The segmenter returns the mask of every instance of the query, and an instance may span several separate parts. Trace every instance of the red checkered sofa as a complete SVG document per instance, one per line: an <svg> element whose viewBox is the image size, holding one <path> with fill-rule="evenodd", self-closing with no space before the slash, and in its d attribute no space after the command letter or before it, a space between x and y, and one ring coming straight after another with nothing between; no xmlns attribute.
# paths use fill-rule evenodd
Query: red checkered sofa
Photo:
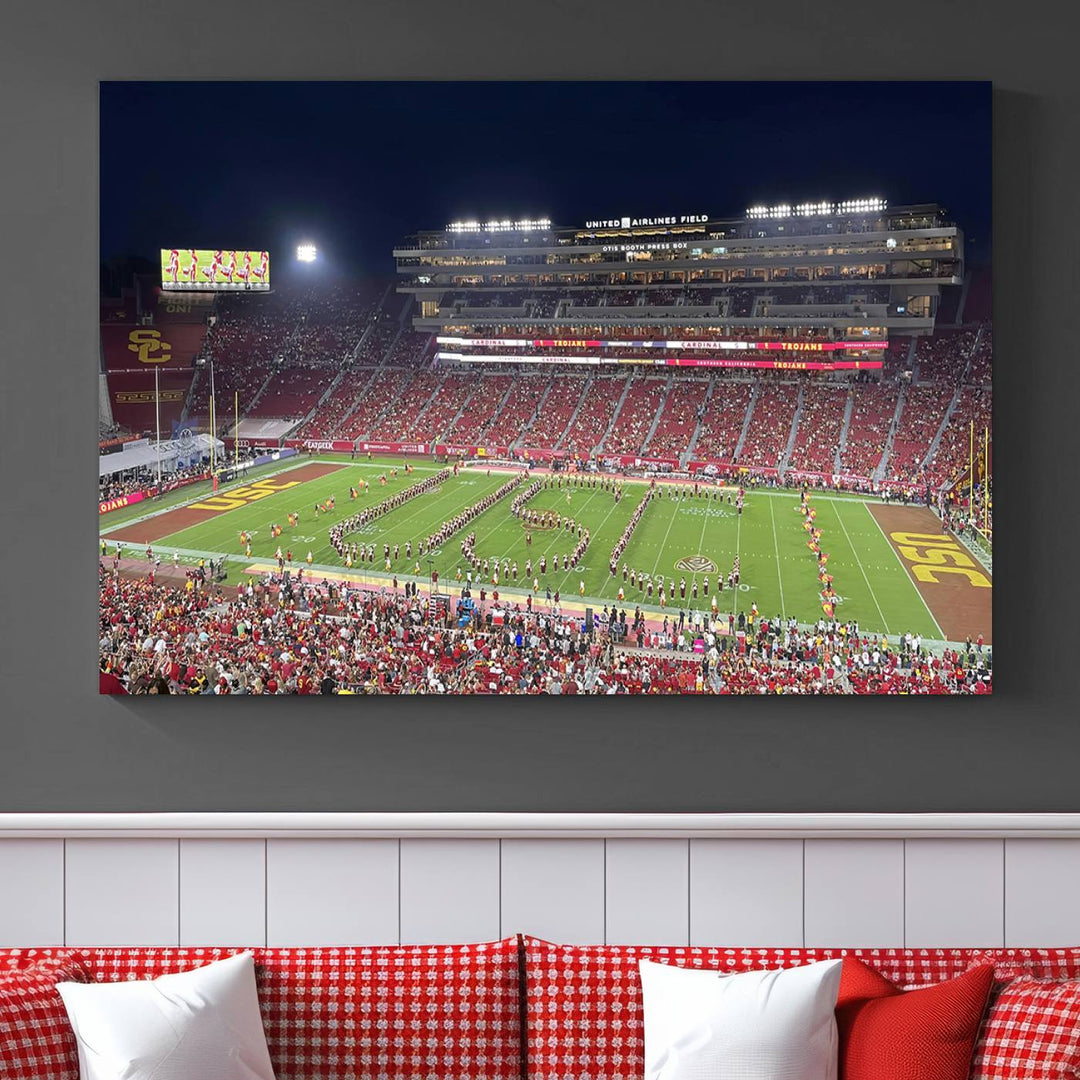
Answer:
<svg viewBox="0 0 1080 1080"><path fill-rule="evenodd" d="M1044 1077L1080 1077L1080 995L1074 987L1062 993L1063 980L1080 980L1080 948L1042 949L880 949L664 947L614 945L592 946L561 945L527 937L522 940L527 1080L634 1080L644 1074L644 1025L638 962L643 959L676 966L710 969L731 973L760 969L786 968L844 956L858 957L896 985L910 990L951 979L979 964L995 965L995 985L975 1053L971 1080L1039 1080ZM1032 1031L1044 1036L1031 1050Z"/></svg>
<svg viewBox="0 0 1080 1080"><path fill-rule="evenodd" d="M560 945L529 937L472 945L254 949L260 1006L277 1080L631 1080L643 1074L643 1022L638 960L728 972L789 967L842 956L857 956L895 984L910 989L952 979L978 964L994 964L996 984L975 1056L972 1080L1019 1080L1080 1076L1080 995L1063 980L1080 980L1080 949L806 949ZM97 948L89 949L0 949L0 975L45 959L81 961L95 981L151 978L197 967L242 951L231 948ZM0 1017L0 1076L46 1080L73 1077L73 1061L40 1063L30 1046L18 1048L19 1031L5 1031ZM1032 1032L1041 1034L1037 1060L1030 1049Z"/></svg>
<svg viewBox="0 0 1080 1080"><path fill-rule="evenodd" d="M276 1080L520 1080L522 1074L519 957L519 940L510 938L499 942L471 945L287 948L254 948L259 1001ZM237 948L96 948L88 949L0 949L0 978L6 969L25 967L43 959L69 957L81 959L95 982L141 979L189 970L245 951ZM19 1032L4 1032L0 1017L0 1079L75 1080L74 1040L71 1059L42 1068L34 1046L17 1047Z"/></svg>

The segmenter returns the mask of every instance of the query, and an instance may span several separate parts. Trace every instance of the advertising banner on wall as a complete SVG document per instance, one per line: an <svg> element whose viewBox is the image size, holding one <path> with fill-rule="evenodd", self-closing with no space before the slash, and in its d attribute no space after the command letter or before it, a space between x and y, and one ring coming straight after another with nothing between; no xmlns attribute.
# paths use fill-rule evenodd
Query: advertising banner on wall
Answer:
<svg viewBox="0 0 1080 1080"><path fill-rule="evenodd" d="M381 453L424 454L428 452L428 443L382 442L366 442L362 441L357 444L357 449L364 452Z"/></svg>

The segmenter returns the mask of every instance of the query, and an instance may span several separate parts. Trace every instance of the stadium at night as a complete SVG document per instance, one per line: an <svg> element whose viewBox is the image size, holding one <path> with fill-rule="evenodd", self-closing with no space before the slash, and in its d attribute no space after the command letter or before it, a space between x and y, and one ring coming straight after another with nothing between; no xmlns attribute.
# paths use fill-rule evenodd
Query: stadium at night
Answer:
<svg viewBox="0 0 1080 1080"><path fill-rule="evenodd" d="M161 248L161 273L138 273L101 302L100 473L101 688L106 692L235 693L989 693L992 684L992 341L989 273L965 260L965 222L942 203L893 204L887 190L820 192L793 183L789 200L732 208L611 200L617 213L563 225L532 215L470 217L399 233L373 273L326 267L317 237L276 251Z"/></svg>

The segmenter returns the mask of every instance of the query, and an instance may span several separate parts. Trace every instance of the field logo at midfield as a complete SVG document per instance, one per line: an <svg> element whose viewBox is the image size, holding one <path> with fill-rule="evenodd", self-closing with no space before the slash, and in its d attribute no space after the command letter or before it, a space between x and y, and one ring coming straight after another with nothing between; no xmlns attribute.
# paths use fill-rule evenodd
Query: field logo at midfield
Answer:
<svg viewBox="0 0 1080 1080"><path fill-rule="evenodd" d="M213 496L200 502L191 504L192 509L223 511L235 509L287 489L300 485L302 481L267 478L234 489L225 494Z"/></svg>
<svg viewBox="0 0 1080 1080"><path fill-rule="evenodd" d="M715 573L718 568L714 561L702 555L695 555L679 559L675 564L676 569L687 571L693 573Z"/></svg>
<svg viewBox="0 0 1080 1080"><path fill-rule="evenodd" d="M918 533L897 531L889 534L903 558L911 564L912 573L919 582L942 584L938 574L949 574L966 578L970 585L977 588L992 588L992 582L976 568L976 563L952 538L945 534Z"/></svg>

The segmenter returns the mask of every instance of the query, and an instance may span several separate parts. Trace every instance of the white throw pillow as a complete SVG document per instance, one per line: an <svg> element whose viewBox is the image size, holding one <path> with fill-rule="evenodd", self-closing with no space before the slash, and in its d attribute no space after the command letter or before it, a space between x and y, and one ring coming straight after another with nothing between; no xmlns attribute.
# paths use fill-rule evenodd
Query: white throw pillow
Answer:
<svg viewBox="0 0 1080 1080"><path fill-rule="evenodd" d="M77 1038L82 1080L275 1080L259 1011L252 953L248 952L187 972L165 975L153 980L90 984L64 982L57 984Z"/></svg>
<svg viewBox="0 0 1080 1080"><path fill-rule="evenodd" d="M645 961L639 963L644 1005L645 1080L836 1080L838 1068L838 1039L835 1011L843 962L838 959L793 968L723 975L715 971L681 968Z"/></svg>

